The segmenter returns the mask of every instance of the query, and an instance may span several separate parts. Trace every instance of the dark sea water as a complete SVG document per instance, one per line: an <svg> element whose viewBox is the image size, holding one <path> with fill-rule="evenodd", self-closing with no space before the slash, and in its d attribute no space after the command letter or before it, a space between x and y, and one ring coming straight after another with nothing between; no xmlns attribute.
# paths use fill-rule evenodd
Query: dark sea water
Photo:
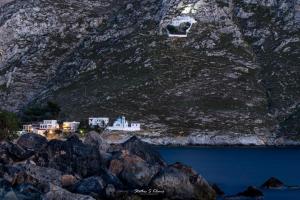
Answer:
<svg viewBox="0 0 300 200"><path fill-rule="evenodd" d="M273 176L281 180L288 185L300 185L300 148L232 148L226 147L222 148L204 147L159 147L158 149L165 160L169 163L173 163L177 161L182 162L192 167L203 176L204 176L209 183L216 183L228 196L242 191L250 185L259 187L264 181ZM263 190L265 196L264 200L300 200L300 190Z"/></svg>

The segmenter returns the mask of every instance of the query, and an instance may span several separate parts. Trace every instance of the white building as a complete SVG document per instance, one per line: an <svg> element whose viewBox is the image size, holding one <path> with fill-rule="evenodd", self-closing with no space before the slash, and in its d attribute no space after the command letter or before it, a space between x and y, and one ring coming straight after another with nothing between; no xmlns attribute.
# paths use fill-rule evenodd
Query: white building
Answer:
<svg viewBox="0 0 300 200"><path fill-rule="evenodd" d="M62 125L63 132L69 132L73 133L77 131L80 124L80 122L72 121L74 122L63 122L63 127Z"/></svg>
<svg viewBox="0 0 300 200"><path fill-rule="evenodd" d="M111 126L107 127L107 130L116 131L139 131L141 130L140 125L139 123L133 123L129 124L126 120L124 116L120 117L113 123L113 126Z"/></svg>
<svg viewBox="0 0 300 200"><path fill-rule="evenodd" d="M59 123L58 125L57 120L44 120L43 123L40 124L40 129L43 130L54 130L59 129Z"/></svg>
<svg viewBox="0 0 300 200"><path fill-rule="evenodd" d="M39 128L40 130L40 123L38 122L34 122L36 123L28 124L23 125L23 127L22 131L28 133L36 133Z"/></svg>
<svg viewBox="0 0 300 200"><path fill-rule="evenodd" d="M89 118L89 126L94 127L94 126L105 127L107 126L109 122L109 118L103 117L98 117L96 118L93 117Z"/></svg>

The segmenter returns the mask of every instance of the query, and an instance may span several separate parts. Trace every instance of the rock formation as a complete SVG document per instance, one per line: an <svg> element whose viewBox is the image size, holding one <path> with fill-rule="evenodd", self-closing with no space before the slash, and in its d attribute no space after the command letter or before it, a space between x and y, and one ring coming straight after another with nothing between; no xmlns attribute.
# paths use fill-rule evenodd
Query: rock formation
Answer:
<svg viewBox="0 0 300 200"><path fill-rule="evenodd" d="M0 147L1 152L0 167L0 199L14 198L20 200L34 199L61 200L65 199L80 200L105 199L148 199L149 195L154 198L193 200L212 200L216 198L215 192L202 176L197 174L193 169L180 163L176 163L172 165L167 165L157 152L151 147L139 140L135 137L117 147L105 144L108 150L104 152L111 155L109 160L101 156L103 152L98 151L104 142L100 135L96 136L95 132L90 134L97 141L102 141L103 143L95 145L84 143L74 134L65 141L53 140L48 142L43 140L37 135L32 135L26 134L20 137L16 143L1 142ZM13 144L15 149L20 148L24 154L30 156L22 156L16 157L9 146ZM144 190L153 192L147 194L139 192ZM27 146L24 150L20 145ZM26 197L26 191L30 191L28 195ZM148 148L143 150L143 146ZM107 162L107 166L102 164ZM90 138L85 141L91 141Z"/></svg>

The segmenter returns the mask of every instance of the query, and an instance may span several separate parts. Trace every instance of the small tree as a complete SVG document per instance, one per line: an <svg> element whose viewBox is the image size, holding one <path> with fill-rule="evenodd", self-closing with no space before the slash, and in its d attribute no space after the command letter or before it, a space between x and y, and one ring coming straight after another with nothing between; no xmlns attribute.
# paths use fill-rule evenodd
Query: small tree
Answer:
<svg viewBox="0 0 300 200"><path fill-rule="evenodd" d="M89 131L94 130L92 127L90 127L88 120L82 120L81 119L80 124L78 128L78 132L81 137L84 137Z"/></svg>
<svg viewBox="0 0 300 200"><path fill-rule="evenodd" d="M0 140L6 139L10 140L16 138L14 137L17 137L16 131L17 132L20 126L19 120L16 114L10 112L4 111L0 111Z"/></svg>

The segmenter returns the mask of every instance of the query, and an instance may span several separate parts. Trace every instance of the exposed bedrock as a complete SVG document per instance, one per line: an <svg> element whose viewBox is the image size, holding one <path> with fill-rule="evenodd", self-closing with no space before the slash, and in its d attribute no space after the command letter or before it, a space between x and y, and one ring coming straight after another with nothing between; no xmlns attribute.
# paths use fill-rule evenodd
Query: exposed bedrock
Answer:
<svg viewBox="0 0 300 200"><path fill-rule="evenodd" d="M122 144L116 145L105 144L107 150L104 152L111 155L110 159L102 157L103 152L98 152L104 142L100 135L96 135L94 131L90 135L94 141L102 141L102 143L94 144L96 143L84 144L75 134L65 141L54 140L45 142L40 139L38 135L24 135L19 140L23 141L30 138L31 142L26 142L26 151L30 152L30 157L26 156L18 157L12 154L7 142L1 142L0 147L1 154L0 165L0 198L8 198L12 196L19 200L36 199L47 199L51 200L70 199L74 200L97 199L149 199L149 196L135 191L160 191L160 193L153 192L154 197L169 199L196 200L212 200L216 198L215 192L202 176L198 174L191 168L181 163L176 163L172 165L167 165L157 152L152 147L145 143L134 137ZM17 148L21 148L19 144L9 143ZM28 197L26 191L31 191ZM91 141L90 138L85 141ZM104 166L103 163L109 163Z"/></svg>
<svg viewBox="0 0 300 200"><path fill-rule="evenodd" d="M190 134L197 133L206 134L215 133L231 135L239 134L272 137L282 136L294 140L299 140L299 116L300 88L299 48L300 6L299 0L271 0L265 1L247 0L143 0L139 1L99 0L22 0L5 0L0 6L0 108L20 112L30 105L44 103L50 100L58 102L67 118L77 120L99 115L113 118L117 115L123 114L134 120L142 122L143 128L151 132L166 135Z"/></svg>

